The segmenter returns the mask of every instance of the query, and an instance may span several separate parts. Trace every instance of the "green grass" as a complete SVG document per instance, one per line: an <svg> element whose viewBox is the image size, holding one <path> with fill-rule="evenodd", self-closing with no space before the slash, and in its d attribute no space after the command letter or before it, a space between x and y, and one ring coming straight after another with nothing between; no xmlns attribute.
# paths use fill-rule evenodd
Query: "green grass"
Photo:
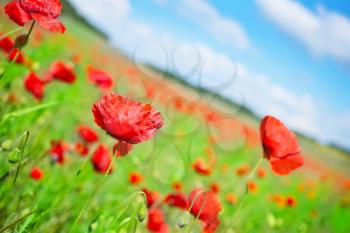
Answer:
<svg viewBox="0 0 350 233"><path fill-rule="evenodd" d="M63 35L45 34L42 42L35 47L32 43L24 49L25 56L31 59L38 74L44 75L50 64L56 60L70 60L72 55L78 54L82 60L76 67L78 78L73 86L56 82L48 86L44 100L39 104L24 90L22 82L29 69L19 65L12 65L6 79L0 82L0 142L12 139L14 147L19 143L24 132L29 131L30 135L25 150L17 181L13 183L17 166L8 162L8 151L0 151L0 175L10 172L6 179L0 182L0 229L15 222L7 232L69 232L77 216L96 187L102 186L84 211L80 220L72 232L89 232L104 233L117 216L122 215L108 232L117 232L120 224L134 214L135 205L130 205L125 212L121 212L132 195L137 193L143 186L165 195L172 191L171 185L175 180L183 183L183 191L188 194L195 187L208 187L213 181L220 185L219 197L223 208L220 214L221 225L217 232L223 232L236 210L243 193L246 179L235 175L235 169L242 164L249 164L252 168L262 155L259 147L240 147L240 138L217 143L213 147L218 159L211 177L204 177L197 174L191 169L191 164L198 155L203 157L208 138L213 133L205 121L180 112L156 101L151 102L163 114L165 121L164 126L153 140L136 146L129 156L114 161L114 172L102 183L103 176L94 172L90 164L77 176L77 172L85 160L72 152L68 153L66 163L61 166L52 163L49 155L44 155L50 147L50 141L60 139L72 143L79 140L76 131L76 126L81 123L93 126L100 134L102 142L112 148L115 140L108 136L93 123L91 107L101 94L99 90L87 83L85 75L85 64L92 64L109 72L118 80L114 91L145 102L149 102L140 83L132 86L127 81L129 77L123 73L123 68L132 64L115 51L101 38L81 24L69 18L64 18L69 32ZM239 214L233 226L236 232L281 232L285 233L306 232L332 232L346 233L350 232L350 208L340 206L341 201L349 195L339 189L337 180L321 180L318 174L305 168L286 177L280 177L268 172L264 179L254 178L259 188L255 194L249 194L243 210ZM302 146L316 158L319 154L321 159L337 158L331 150L302 140ZM298 202L295 207L279 207L270 200L272 195L277 193L286 196L294 196ZM170 232L188 232L175 227L178 220L178 210L164 206L167 221L171 228ZM144 182L138 186L131 186L128 181L128 174L133 171L139 171L144 177ZM33 166L40 166L46 174L41 181L33 181L28 174ZM238 205L230 205L224 200L228 192L234 192L238 198ZM0 30L5 32L13 29L14 25L1 18ZM9 93L15 94L19 100L15 104L4 101ZM243 122L257 122L243 114L237 113L237 118ZM145 224L138 224L136 232L147 232ZM6 67L8 63L1 54L0 67ZM220 170L223 165L228 165L229 170L225 173ZM263 167L269 172L268 162L263 160ZM304 191L299 190L301 184L306 185ZM343 166L344 162L330 162ZM200 224L192 232L199 232ZM311 181L316 185L307 186ZM103 59L108 54L108 60Z"/></svg>

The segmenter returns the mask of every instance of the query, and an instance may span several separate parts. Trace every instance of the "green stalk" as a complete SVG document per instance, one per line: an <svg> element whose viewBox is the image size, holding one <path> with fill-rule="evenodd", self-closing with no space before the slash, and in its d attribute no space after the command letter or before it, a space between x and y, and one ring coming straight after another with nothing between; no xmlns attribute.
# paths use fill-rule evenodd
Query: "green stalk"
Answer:
<svg viewBox="0 0 350 233"><path fill-rule="evenodd" d="M0 40L1 40L11 35L16 33L17 32L24 29L22 28L24 27L18 27L0 36Z"/></svg>
<svg viewBox="0 0 350 233"><path fill-rule="evenodd" d="M112 168L114 160L116 156L113 153L113 157L111 162L106 172L103 177L101 182L100 183L96 188L91 194L85 203L83 207L80 211L72 226L69 231L69 233L73 230L81 218L83 214L83 213L91 201L98 192L99 190L103 185L106 179Z"/></svg>
<svg viewBox="0 0 350 233"><path fill-rule="evenodd" d="M29 137L29 131L26 131L22 137L21 140L20 145L21 155L20 160L18 164L15 176L13 183L14 184L15 184L18 177L21 166L21 165L23 158L24 151L28 141Z"/></svg>
<svg viewBox="0 0 350 233"><path fill-rule="evenodd" d="M242 209L247 199L248 195L248 191L247 184L245 184L245 191L243 195L242 199L230 222L226 228L227 229L223 232L226 232L231 228L233 224L235 219L238 215ZM258 161L248 177L248 182L250 179L251 181L254 176L257 170L264 158L265 157L261 157Z"/></svg>
<svg viewBox="0 0 350 233"><path fill-rule="evenodd" d="M35 210L33 211L32 211L19 218L13 222L6 226L0 230L0 233L2 233L9 229L10 229L16 225L16 224L20 222L26 218L30 216L36 212L36 210Z"/></svg>
<svg viewBox="0 0 350 233"><path fill-rule="evenodd" d="M147 198L144 192L140 191L138 192L131 197L129 201L128 201L126 205L119 214L112 222L106 230L106 232L109 232L110 230L119 219L124 213L128 208L134 199L139 195L143 195L145 201L146 199L147 201Z"/></svg>

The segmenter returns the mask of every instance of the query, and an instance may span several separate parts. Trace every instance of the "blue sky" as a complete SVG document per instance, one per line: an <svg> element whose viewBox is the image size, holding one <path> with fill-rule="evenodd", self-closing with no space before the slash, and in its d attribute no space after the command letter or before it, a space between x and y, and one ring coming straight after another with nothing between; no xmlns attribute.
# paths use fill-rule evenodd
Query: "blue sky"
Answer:
<svg viewBox="0 0 350 233"><path fill-rule="evenodd" d="M195 64L200 53L199 61L203 63L202 72L186 78L196 84L201 77L203 85L246 105L260 115L272 114L283 120L292 128L314 137L321 142L335 142L350 149L350 2L329 0L322 1L312 0L308 1L280 0L253 0L249 1L229 0L151 0L147 1L127 0L102 0L92 0L87 4L80 0L71 0L78 10L95 24L107 32L112 43L117 47L130 55L135 55L136 59L153 63L164 68L183 74ZM229 79L236 69L238 76L225 90L217 89L217 85ZM166 60L166 56L171 55L176 50L175 62L178 70Z"/></svg>

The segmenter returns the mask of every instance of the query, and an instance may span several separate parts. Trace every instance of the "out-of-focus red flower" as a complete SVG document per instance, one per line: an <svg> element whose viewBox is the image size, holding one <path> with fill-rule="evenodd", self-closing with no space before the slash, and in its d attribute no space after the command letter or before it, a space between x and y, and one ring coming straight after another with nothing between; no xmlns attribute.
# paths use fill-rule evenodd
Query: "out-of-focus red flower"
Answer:
<svg viewBox="0 0 350 233"><path fill-rule="evenodd" d="M199 158L192 164L192 168L199 174L206 176L210 175L212 171L211 167L201 158Z"/></svg>
<svg viewBox="0 0 350 233"><path fill-rule="evenodd" d="M51 141L51 146L50 153L53 160L59 164L63 164L65 160L65 158L64 154L67 150L68 149L66 145L61 141Z"/></svg>
<svg viewBox="0 0 350 233"><path fill-rule="evenodd" d="M213 112L208 112L207 114L206 112L205 119L206 121L211 123L217 121L221 119L219 115L217 113Z"/></svg>
<svg viewBox="0 0 350 233"><path fill-rule="evenodd" d="M18 49L14 47L14 43L11 39L10 37L6 37L0 40L0 48L3 52L7 54L7 57L9 61L13 61L16 58L15 62L20 64L25 62L23 61L25 61L24 57L22 53L20 53ZM1 32L0 35L1 37Z"/></svg>
<svg viewBox="0 0 350 233"><path fill-rule="evenodd" d="M221 210L221 205L218 199L214 193L210 191L206 192L200 189L196 189L191 192L189 198L189 202L192 207L189 212L194 216L199 218L203 222L204 226L203 232L208 233L214 233L220 223L219 218L218 220L218 215Z"/></svg>
<svg viewBox="0 0 350 233"><path fill-rule="evenodd" d="M215 193L217 194L220 190L220 187L218 183L212 183L210 186L210 190Z"/></svg>
<svg viewBox="0 0 350 233"><path fill-rule="evenodd" d="M14 0L5 6L5 11L9 18L13 21L20 26L24 26L28 22L34 20L38 22L41 27L52 32L58 32L62 33L65 32L65 28L63 24L57 19L61 13L62 5L59 0Z"/></svg>
<svg viewBox="0 0 350 233"><path fill-rule="evenodd" d="M160 196L157 192L149 190L149 189L144 188L144 189L140 190L143 191L145 193L147 201L147 206L150 208L154 203L159 202L161 197Z"/></svg>
<svg viewBox="0 0 350 233"><path fill-rule="evenodd" d="M6 37L0 40L0 48L6 53L10 53L14 46L14 44L12 40L11 41L10 37ZM2 35L0 32L0 36Z"/></svg>
<svg viewBox="0 0 350 233"><path fill-rule="evenodd" d="M283 207L285 205L285 201L283 197L284 196L282 196L279 194L275 194L271 196L271 198L272 202L273 202L279 206L279 207Z"/></svg>
<svg viewBox="0 0 350 233"><path fill-rule="evenodd" d="M75 54L71 56L71 59L74 64L79 64L81 61L81 56L79 54Z"/></svg>
<svg viewBox="0 0 350 233"><path fill-rule="evenodd" d="M257 176L260 178L264 178L266 176L266 172L263 168L259 168L257 171Z"/></svg>
<svg viewBox="0 0 350 233"><path fill-rule="evenodd" d="M246 175L248 174L250 170L250 166L248 165L243 165L241 166L236 169L236 175L241 177Z"/></svg>
<svg viewBox="0 0 350 233"><path fill-rule="evenodd" d="M82 156L84 157L88 155L89 150L87 146L82 143L79 143L79 142L75 144L75 149L76 153L77 153Z"/></svg>
<svg viewBox="0 0 350 233"><path fill-rule="evenodd" d="M41 180L43 178L44 174L42 170L38 167L35 167L31 170L30 174L31 178L35 180Z"/></svg>
<svg viewBox="0 0 350 233"><path fill-rule="evenodd" d="M349 180L345 182L344 187L345 189L350 191L350 180Z"/></svg>
<svg viewBox="0 0 350 233"><path fill-rule="evenodd" d="M59 80L66 83L72 83L76 80L76 76L74 72L74 68L71 64L63 62L64 61L57 61L52 63L49 70L50 76L54 79Z"/></svg>
<svg viewBox="0 0 350 233"><path fill-rule="evenodd" d="M131 172L129 175L129 182L134 185L138 185L139 184L143 181L143 177L140 173L136 172Z"/></svg>
<svg viewBox="0 0 350 233"><path fill-rule="evenodd" d="M173 182L171 186L172 186L172 187L175 191L180 192L182 189L182 184L180 182L176 181L174 182Z"/></svg>
<svg viewBox="0 0 350 233"><path fill-rule="evenodd" d="M294 197L290 196L288 196L285 200L285 202L286 206L290 207L294 207L296 204L296 199Z"/></svg>
<svg viewBox="0 0 350 233"><path fill-rule="evenodd" d="M174 193L172 194L168 194L165 198L164 202L170 206L176 207L182 209L187 209L189 207L189 203L188 198L185 194L179 193Z"/></svg>
<svg viewBox="0 0 350 233"><path fill-rule="evenodd" d="M105 174L108 170L112 162L112 159L107 146L106 146L102 144L100 145L99 145L93 154L91 160L95 170L100 173ZM112 169L110 169L109 173L113 172L112 171Z"/></svg>
<svg viewBox="0 0 350 233"><path fill-rule="evenodd" d="M137 144L151 139L163 125L163 120L161 114L154 109L151 105L140 103L114 93L112 93L102 97L101 99L94 104L92 109L96 123L109 134L113 137L121 141L132 144Z"/></svg>
<svg viewBox="0 0 350 233"><path fill-rule="evenodd" d="M101 70L93 68L92 66L87 66L87 73L88 81L93 84L97 86L103 90L107 90L113 87L114 83L114 81L110 75L109 75L105 72Z"/></svg>
<svg viewBox="0 0 350 233"><path fill-rule="evenodd" d="M19 50L14 48L8 55L8 60L11 61L15 60L15 62L19 64L23 64L25 60L25 59L21 52L19 52Z"/></svg>
<svg viewBox="0 0 350 233"><path fill-rule="evenodd" d="M80 125L77 129L77 131L79 135L85 142L89 143L93 143L98 141L99 139L98 135L93 129L88 126L84 125Z"/></svg>
<svg viewBox="0 0 350 233"><path fill-rule="evenodd" d="M168 233L169 231L169 227L166 222L165 219L164 214L162 210L158 208L154 208L156 209L149 209L148 214L148 218L147 227L150 232L157 233Z"/></svg>
<svg viewBox="0 0 350 233"><path fill-rule="evenodd" d="M271 116L266 116L262 121L260 127L260 131L263 149L265 158L269 160L272 169L276 174L281 175L286 175L298 168L302 166L304 162L302 157L300 153L301 151L296 137L282 122L275 118Z"/></svg>
<svg viewBox="0 0 350 233"><path fill-rule="evenodd" d="M237 203L237 199L235 194L233 193L227 193L225 197L225 199L229 204L234 205Z"/></svg>
<svg viewBox="0 0 350 233"><path fill-rule="evenodd" d="M258 188L257 184L253 181L248 181L247 184L247 188L249 192L253 193L257 192Z"/></svg>
<svg viewBox="0 0 350 233"><path fill-rule="evenodd" d="M120 141L116 143L113 148L113 155L114 153L117 157L121 157L127 155L132 150L133 146L134 145L121 141Z"/></svg>
<svg viewBox="0 0 350 233"><path fill-rule="evenodd" d="M33 72L31 72L24 80L24 85L26 90L32 94L36 99L41 100L43 97L44 93L45 83Z"/></svg>

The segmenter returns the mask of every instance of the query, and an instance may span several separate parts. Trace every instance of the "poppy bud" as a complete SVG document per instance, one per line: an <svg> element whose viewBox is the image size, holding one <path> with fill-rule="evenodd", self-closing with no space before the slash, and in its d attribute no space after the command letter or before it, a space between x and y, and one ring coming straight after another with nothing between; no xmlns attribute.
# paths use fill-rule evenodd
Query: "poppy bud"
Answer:
<svg viewBox="0 0 350 233"><path fill-rule="evenodd" d="M13 164L17 163L17 161L18 163L21 157L21 150L17 148L15 148L9 152L8 157L8 161Z"/></svg>
<svg viewBox="0 0 350 233"><path fill-rule="evenodd" d="M4 141L1 143L1 149L6 150L4 151L9 151L11 149L12 145L12 140L8 139Z"/></svg>
<svg viewBox="0 0 350 233"><path fill-rule="evenodd" d="M189 212L185 211L184 213L183 211L179 217L179 220L177 224L178 227L182 229L183 228L189 225L190 221L190 216Z"/></svg>
<svg viewBox="0 0 350 233"><path fill-rule="evenodd" d="M140 223L144 222L146 218L147 214L147 208L145 203L144 201L140 203L137 208L137 218Z"/></svg>
<svg viewBox="0 0 350 233"><path fill-rule="evenodd" d="M99 217L97 217L91 221L88 228L88 233L90 233L95 232L98 226L98 223Z"/></svg>
<svg viewBox="0 0 350 233"><path fill-rule="evenodd" d="M28 35L24 34L23 35L19 35L15 40L14 47L20 49L26 46L28 42Z"/></svg>

